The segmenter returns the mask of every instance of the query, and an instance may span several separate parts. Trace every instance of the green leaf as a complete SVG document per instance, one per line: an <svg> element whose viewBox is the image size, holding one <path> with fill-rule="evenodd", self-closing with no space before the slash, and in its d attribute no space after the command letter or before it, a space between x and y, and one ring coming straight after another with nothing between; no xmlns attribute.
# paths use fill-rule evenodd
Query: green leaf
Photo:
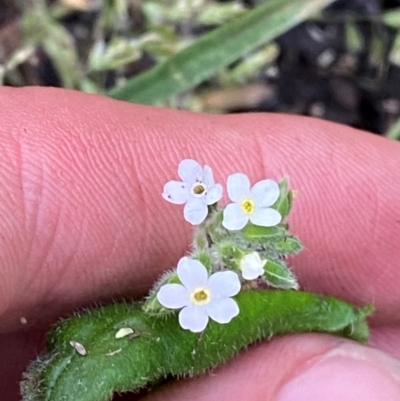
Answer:
<svg viewBox="0 0 400 401"><path fill-rule="evenodd" d="M289 236L280 241L274 243L273 245L273 249L278 253L284 255L295 254L303 250L304 249L303 245L299 239L293 236Z"/></svg>
<svg viewBox="0 0 400 401"><path fill-rule="evenodd" d="M244 12L244 7L241 3L237 2L231 2L226 4L217 2L210 2L209 4L205 4L198 17L197 22L202 25L219 25L225 23L229 20L238 15Z"/></svg>
<svg viewBox="0 0 400 401"><path fill-rule="evenodd" d="M395 29L400 29L400 7L387 11L383 14L383 20L384 24L391 27Z"/></svg>
<svg viewBox="0 0 400 401"><path fill-rule="evenodd" d="M115 88L109 92L110 96L119 99L142 103L153 104L165 100L174 94L178 94L200 83L248 52L282 34L334 1L335 0L305 0L301 1L285 0L269 0L252 10L248 11L231 21L204 35L194 43L150 70L129 80L119 87Z"/></svg>
<svg viewBox="0 0 400 401"><path fill-rule="evenodd" d="M93 46L89 54L88 60L90 71L100 71L116 69L136 60L140 58L142 54L140 41L136 40L128 40L116 37L114 38L107 44L103 41L97 41Z"/></svg>
<svg viewBox="0 0 400 401"><path fill-rule="evenodd" d="M267 260L267 261L264 267L265 273L264 277L270 286L282 289L298 289L299 287L296 279L294 275L288 267L281 262L271 260Z"/></svg>
<svg viewBox="0 0 400 401"><path fill-rule="evenodd" d="M400 118L395 121L386 134L386 137L390 139L399 140L400 140Z"/></svg>
<svg viewBox="0 0 400 401"><path fill-rule="evenodd" d="M155 384L170 375L178 376L198 374L231 358L241 349L261 339L292 332L326 332L343 335L365 343L369 335L365 317L372 312L371 307L359 308L332 297L303 292L279 291L242 291L236 298L241 313L229 323L222 325L211 321L204 332L197 334L184 330L179 326L176 314L160 318L146 315L139 304L114 304L67 319L57 324L48 336L47 351L33 363L25 374L22 386L23 401L104 401L112 399L112 393L138 389L146 385Z"/></svg>
<svg viewBox="0 0 400 401"><path fill-rule="evenodd" d="M286 232L286 228L281 225L270 227L256 226L258 225L248 224L242 229L242 233L245 239L250 242L255 242L259 243L270 242L271 240L275 240L284 237Z"/></svg>
<svg viewBox="0 0 400 401"><path fill-rule="evenodd" d="M279 198L278 199L272 207L273 208L280 212L281 216L282 216L282 220L286 218L290 212L292 205L293 198L293 194L291 190L289 190L288 181L286 177L279 182L280 194Z"/></svg>
<svg viewBox="0 0 400 401"><path fill-rule="evenodd" d="M32 46L42 46L44 50L53 63L58 75L62 82L62 86L66 88L78 88L83 75L73 37L69 32L52 17L43 1L37 1L32 9L25 14L21 22L21 26L24 38L24 42ZM36 23L40 18L41 24Z"/></svg>

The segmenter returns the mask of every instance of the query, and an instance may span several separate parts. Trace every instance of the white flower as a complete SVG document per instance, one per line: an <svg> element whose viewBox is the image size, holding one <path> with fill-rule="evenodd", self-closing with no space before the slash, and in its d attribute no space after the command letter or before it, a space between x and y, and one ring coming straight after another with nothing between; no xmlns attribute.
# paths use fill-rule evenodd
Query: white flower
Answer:
<svg viewBox="0 0 400 401"><path fill-rule="evenodd" d="M224 210L223 215L223 226L229 230L240 230L247 224L249 220L255 225L268 227L277 225L281 220L281 214L276 210L269 207L275 203L279 196L280 192L278 184L272 180L264 180L257 182L250 190L250 182L247 176L242 173L237 173L229 176L227 182L227 189L229 197L234 203L228 204Z"/></svg>
<svg viewBox="0 0 400 401"><path fill-rule="evenodd" d="M213 176L212 169L206 165L203 169L199 163L194 160L186 159L180 162L178 169L178 174L182 181L170 181L164 185L163 198L172 203L179 204L185 204L184 211L184 218L190 223L194 225L200 224L206 217L208 213L208 205L214 204L220 200L222 196L222 188L221 184L215 184Z"/></svg>
<svg viewBox="0 0 400 401"><path fill-rule="evenodd" d="M264 266L268 260L263 259L262 261L258 252L252 252L243 257L240 262L240 270L241 268L243 278L247 280L252 280L264 274Z"/></svg>
<svg viewBox="0 0 400 401"><path fill-rule="evenodd" d="M229 323L239 312L239 308L237 304L231 297L235 295L239 292L241 287L238 275L232 271L216 272L209 277L206 269L199 261L186 257L182 257L178 263L177 272L179 278L182 284L167 284L162 286L157 294L157 299L164 307L172 309L178 309L183 308L179 314L179 320L180 326L193 332L202 332L206 327L210 318L215 321L222 324Z"/></svg>

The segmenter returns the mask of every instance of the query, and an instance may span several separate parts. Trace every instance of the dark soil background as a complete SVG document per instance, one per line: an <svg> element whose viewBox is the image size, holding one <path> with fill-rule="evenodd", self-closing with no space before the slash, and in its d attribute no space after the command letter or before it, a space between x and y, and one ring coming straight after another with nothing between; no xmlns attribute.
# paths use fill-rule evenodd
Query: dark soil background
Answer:
<svg viewBox="0 0 400 401"><path fill-rule="evenodd" d="M300 25L278 38L279 55L273 70L266 68L258 74L257 80L237 91L236 96L244 100L232 106L229 102L224 109L225 112L274 111L316 116L380 134L385 134L400 115L400 66L393 63L389 59L398 31L383 24L381 14L400 5L400 0L339 0L326 10L321 18ZM21 8L13 0L0 0L0 64L18 47L22 37L20 24ZM26 85L61 86L57 72L48 56L40 48L36 51L34 62L25 62L17 68ZM96 11L84 10L71 13L60 21L73 35L79 51L84 51L85 35L90 35L96 15ZM146 52L141 58L125 68L124 73L128 78L153 67L155 61ZM129 21L137 31L143 30L144 17L136 0L130 8ZM359 39L358 48L350 50L346 31L349 19L356 28ZM259 90L262 95L246 103L246 91ZM112 71L107 74L105 87L113 87L116 75ZM211 80L201 85L201 90L209 90L213 84ZM194 26L191 31L202 33L206 29ZM251 7L257 5L257 0L249 0L245 3ZM5 85L13 84L5 80ZM227 98L233 95L230 91Z"/></svg>

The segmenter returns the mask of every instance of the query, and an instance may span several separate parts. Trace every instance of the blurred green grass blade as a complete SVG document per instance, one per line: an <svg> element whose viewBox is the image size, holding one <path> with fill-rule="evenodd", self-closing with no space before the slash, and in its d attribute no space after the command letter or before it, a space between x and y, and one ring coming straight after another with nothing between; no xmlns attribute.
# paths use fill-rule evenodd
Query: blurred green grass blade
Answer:
<svg viewBox="0 0 400 401"><path fill-rule="evenodd" d="M194 86L208 78L221 69L256 47L273 39L287 31L334 1L335 0L267 0L266 2L252 10L246 12L232 21L204 35L194 43L150 70L129 80L119 87L112 89L108 94L112 97L123 100L149 104L153 104L166 99L172 95L177 94Z"/></svg>
<svg viewBox="0 0 400 401"><path fill-rule="evenodd" d="M399 7L388 11L383 14L383 21L386 25L391 27L395 29L400 29L400 7Z"/></svg>
<svg viewBox="0 0 400 401"><path fill-rule="evenodd" d="M390 128L386 134L386 137L390 139L400 140L400 117Z"/></svg>

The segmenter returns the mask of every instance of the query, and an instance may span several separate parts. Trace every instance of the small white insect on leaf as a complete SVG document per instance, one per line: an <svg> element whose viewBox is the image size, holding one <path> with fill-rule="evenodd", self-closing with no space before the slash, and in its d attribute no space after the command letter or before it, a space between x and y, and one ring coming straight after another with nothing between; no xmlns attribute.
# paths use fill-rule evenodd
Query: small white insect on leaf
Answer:
<svg viewBox="0 0 400 401"><path fill-rule="evenodd" d="M134 334L134 330L132 328L126 327L127 328L123 328L119 329L115 335L115 338L118 339Z"/></svg>
<svg viewBox="0 0 400 401"><path fill-rule="evenodd" d="M87 355L87 351L85 347L80 343L76 341L72 340L71 342L70 340L70 344L80 355L85 356Z"/></svg>

